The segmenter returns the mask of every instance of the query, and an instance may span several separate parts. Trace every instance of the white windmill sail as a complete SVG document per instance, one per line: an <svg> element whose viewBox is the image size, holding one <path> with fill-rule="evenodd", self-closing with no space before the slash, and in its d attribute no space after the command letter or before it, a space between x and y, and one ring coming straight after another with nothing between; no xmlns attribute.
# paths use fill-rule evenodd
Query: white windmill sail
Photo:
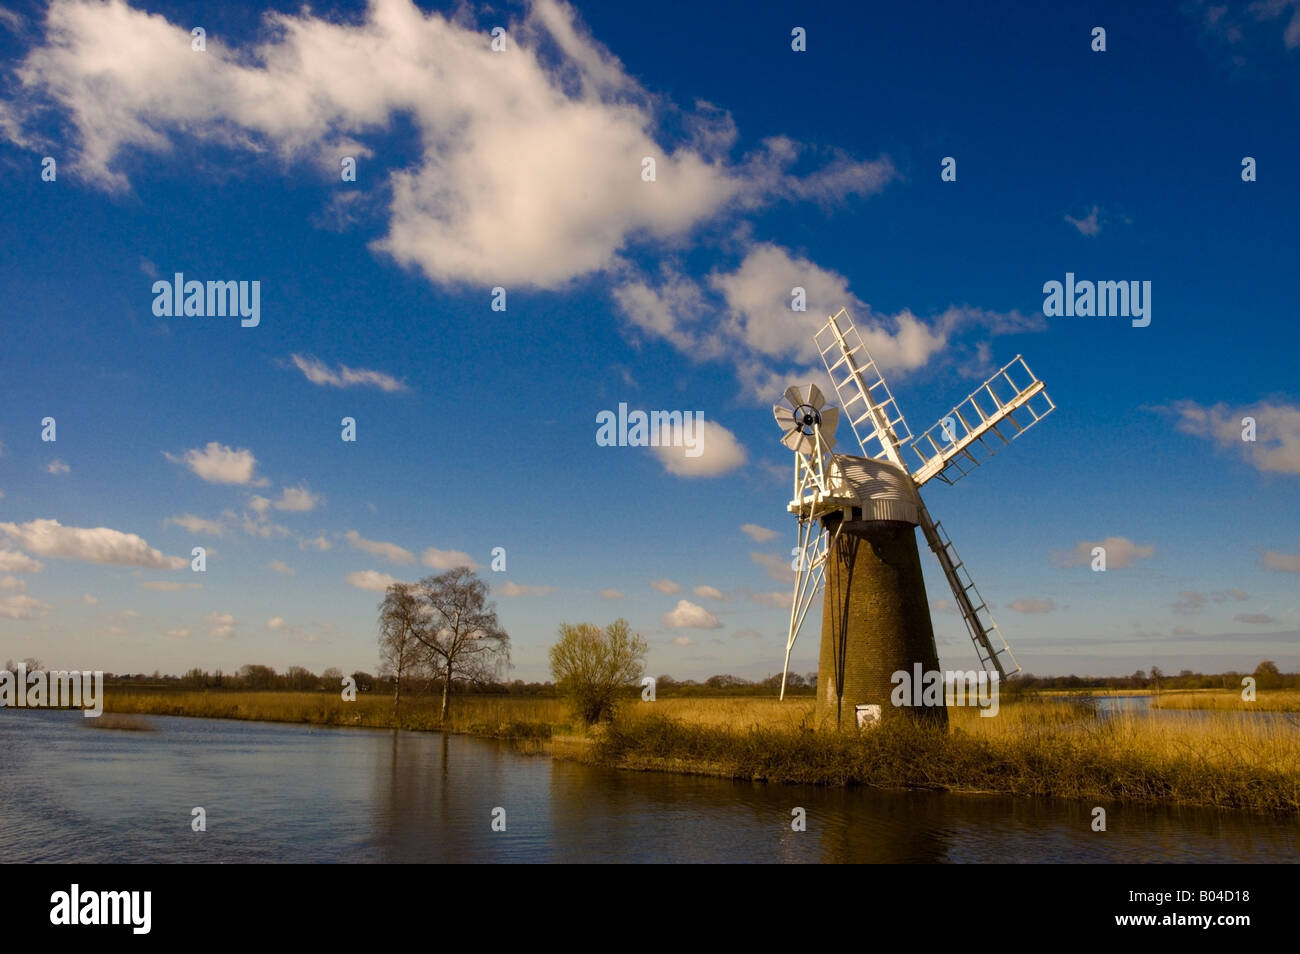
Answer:
<svg viewBox="0 0 1300 954"><path fill-rule="evenodd" d="M903 451L910 441L922 464L911 476L917 488L936 475L950 484L980 463L979 454L988 457L1055 408L1040 382L1018 356L914 443L903 415L847 312L842 308L813 336L841 406L866 458L889 460L907 472ZM983 667L1005 677L1021 670L947 534L931 517L918 495L920 524L950 586ZM790 508L800 519L799 555L817 550L818 570L814 579L797 572L786 655L786 671L792 647L807 610L822 580L826 558L835 541L816 546L812 524L817 516L847 504L827 492L824 464L817 464L823 478L819 492L808 496L800 487L800 454L796 456L796 497ZM797 392L789 400L804 397Z"/></svg>

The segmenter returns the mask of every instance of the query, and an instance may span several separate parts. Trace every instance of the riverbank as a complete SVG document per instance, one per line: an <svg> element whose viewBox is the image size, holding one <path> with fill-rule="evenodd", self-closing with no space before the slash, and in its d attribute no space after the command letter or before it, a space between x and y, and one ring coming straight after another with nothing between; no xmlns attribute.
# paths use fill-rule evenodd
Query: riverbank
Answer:
<svg viewBox="0 0 1300 954"><path fill-rule="evenodd" d="M713 698L665 698L653 703L627 702L615 723L590 732L577 723L564 701L536 697L474 696L454 698L448 724L439 724L437 700L411 699L395 716L391 699L362 696L350 703L326 693L116 691L107 690L105 711L448 732L511 740L534 752L618 768L821 785L855 785L1220 807L1272 813L1300 813L1300 730L1285 719L1258 719L1230 711L1098 714L1094 706L1070 701L1005 701L997 718L981 718L975 709L952 708L950 729L938 731L899 721L857 736L811 731L813 699Z"/></svg>

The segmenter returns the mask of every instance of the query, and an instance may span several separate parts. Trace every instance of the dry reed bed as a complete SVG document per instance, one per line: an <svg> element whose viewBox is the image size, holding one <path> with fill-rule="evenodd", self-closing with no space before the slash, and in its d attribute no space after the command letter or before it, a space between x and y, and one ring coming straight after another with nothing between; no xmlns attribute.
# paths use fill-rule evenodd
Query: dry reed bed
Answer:
<svg viewBox="0 0 1300 954"><path fill-rule="evenodd" d="M1004 702L997 717L981 718L974 709L950 709L950 728L942 732L897 720L863 734L813 731L813 701L809 698L664 698L654 703L626 702L614 724L588 734L577 725L566 703L556 699L503 696L454 697L448 725L439 724L437 699L406 700L395 718L391 699L363 695L350 704L325 693L246 692L108 692L105 702L108 711L453 732L524 741L535 751L621 768L703 774L779 782L908 788L1216 806L1279 813L1300 813L1300 720L1286 716L1257 719L1226 711L1144 713L1123 711L1101 718L1090 706L1066 701Z"/></svg>

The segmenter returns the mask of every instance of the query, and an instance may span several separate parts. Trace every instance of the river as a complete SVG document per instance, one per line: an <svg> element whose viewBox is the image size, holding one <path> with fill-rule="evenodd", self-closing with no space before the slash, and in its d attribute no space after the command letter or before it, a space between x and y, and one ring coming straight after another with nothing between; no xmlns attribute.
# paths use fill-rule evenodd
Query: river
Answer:
<svg viewBox="0 0 1300 954"><path fill-rule="evenodd" d="M788 786L603 769L516 753L508 744L464 736L169 717L139 717L155 731L96 730L78 712L10 709L0 712L0 860L8 862L986 862L1295 862L1298 827L1295 822L1211 809L1129 807L1107 804L1108 831L1091 831L1091 805L1076 801ZM194 807L206 810L206 832L190 830ZM790 828L796 807L806 813L806 831ZM504 809L505 831L492 830L495 809Z"/></svg>

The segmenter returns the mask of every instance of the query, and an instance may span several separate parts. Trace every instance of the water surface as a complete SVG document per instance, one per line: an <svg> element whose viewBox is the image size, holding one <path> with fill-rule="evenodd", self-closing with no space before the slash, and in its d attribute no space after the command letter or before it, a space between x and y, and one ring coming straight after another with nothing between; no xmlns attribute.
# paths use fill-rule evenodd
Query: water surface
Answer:
<svg viewBox="0 0 1300 954"><path fill-rule="evenodd" d="M1297 856L1297 823L1241 813L1188 808L1141 808L1107 804L1108 832L1091 832L1091 804L1061 800L790 786L602 769L516 753L507 744L463 736L155 716L141 717L155 732L93 730L79 713L44 710L0 711L0 859L9 862L570 862L584 861L727 862L1047 862L1164 861L1293 862ZM191 809L206 808L207 832L191 832ZM807 831L791 831L792 809L806 811ZM491 830L495 808L505 808L506 831Z"/></svg>

